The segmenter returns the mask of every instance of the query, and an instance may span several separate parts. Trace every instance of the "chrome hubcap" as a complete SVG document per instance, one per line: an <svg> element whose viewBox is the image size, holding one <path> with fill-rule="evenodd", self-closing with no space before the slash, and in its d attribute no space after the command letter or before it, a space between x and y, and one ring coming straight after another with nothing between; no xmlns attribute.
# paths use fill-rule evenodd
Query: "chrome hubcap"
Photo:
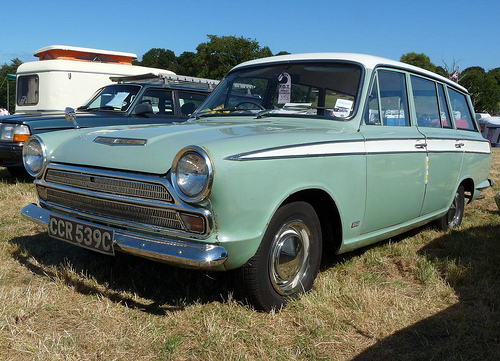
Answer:
<svg viewBox="0 0 500 361"><path fill-rule="evenodd" d="M278 293L282 295L286 295L294 293L302 287L302 281L309 269L310 249L310 239L311 235L307 226L301 220L295 220L285 224L277 233L272 244L270 256L270 275L273 286Z"/></svg>

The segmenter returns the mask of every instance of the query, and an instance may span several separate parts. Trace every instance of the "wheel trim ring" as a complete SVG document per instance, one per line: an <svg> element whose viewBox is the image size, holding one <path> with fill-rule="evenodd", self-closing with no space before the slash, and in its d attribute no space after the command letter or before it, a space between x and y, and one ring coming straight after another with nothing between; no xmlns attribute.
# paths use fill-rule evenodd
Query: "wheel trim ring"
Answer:
<svg viewBox="0 0 500 361"><path fill-rule="evenodd" d="M459 194L457 191L454 198L450 208L448 212L448 224L451 228L456 223L459 217L458 203L459 201Z"/></svg>
<svg viewBox="0 0 500 361"><path fill-rule="evenodd" d="M269 266L270 279L274 289L280 294L285 296L295 293L302 288L302 281L309 271L310 261L311 232L304 222L300 220L293 220L283 225L281 229L275 235L271 248ZM296 253L292 256L289 252L293 242ZM284 262L291 257L291 262Z"/></svg>

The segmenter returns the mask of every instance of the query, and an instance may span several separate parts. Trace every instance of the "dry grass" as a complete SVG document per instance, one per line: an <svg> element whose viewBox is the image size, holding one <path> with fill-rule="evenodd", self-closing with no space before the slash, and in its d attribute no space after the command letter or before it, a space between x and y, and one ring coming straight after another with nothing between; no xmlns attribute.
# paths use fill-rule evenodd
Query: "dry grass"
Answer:
<svg viewBox="0 0 500 361"><path fill-rule="evenodd" d="M232 298L232 287L228 274L211 274L177 269L161 264L120 254L113 258L99 255L50 239L36 226L20 217L19 212L22 207L35 199L30 181L11 177L0 167L0 360L339 360L496 360L500 354L500 214L493 200L494 194L500 190L500 149L494 149L494 166L490 175L497 185L484 193L485 197L467 206L464 224L459 231L443 233L431 228L425 228L362 250L328 260L324 263L313 291L279 312L268 314L254 312Z"/></svg>

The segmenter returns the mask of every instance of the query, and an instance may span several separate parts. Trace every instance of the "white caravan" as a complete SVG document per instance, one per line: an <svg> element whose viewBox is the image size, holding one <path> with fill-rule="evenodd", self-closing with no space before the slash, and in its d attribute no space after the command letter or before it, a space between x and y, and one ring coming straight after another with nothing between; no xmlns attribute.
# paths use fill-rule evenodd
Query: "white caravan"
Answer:
<svg viewBox="0 0 500 361"><path fill-rule="evenodd" d="M137 54L97 49L57 45L52 45L36 50L34 56L38 57L39 61L23 63L18 67L16 85L16 113L27 113L43 111L60 111L68 107L78 107L87 101L97 89L110 83L110 76L120 76L135 75L156 72L176 74L167 70L132 65L132 60L137 58Z"/></svg>

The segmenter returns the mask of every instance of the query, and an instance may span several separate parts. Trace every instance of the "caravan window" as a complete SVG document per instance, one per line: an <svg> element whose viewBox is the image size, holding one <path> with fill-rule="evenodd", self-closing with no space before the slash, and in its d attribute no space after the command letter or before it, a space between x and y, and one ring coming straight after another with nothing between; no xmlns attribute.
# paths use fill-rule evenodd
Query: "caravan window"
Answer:
<svg viewBox="0 0 500 361"><path fill-rule="evenodd" d="M30 105L34 105L38 104L39 98L39 78L37 74L33 75L18 76L17 83L17 105L22 106Z"/></svg>

